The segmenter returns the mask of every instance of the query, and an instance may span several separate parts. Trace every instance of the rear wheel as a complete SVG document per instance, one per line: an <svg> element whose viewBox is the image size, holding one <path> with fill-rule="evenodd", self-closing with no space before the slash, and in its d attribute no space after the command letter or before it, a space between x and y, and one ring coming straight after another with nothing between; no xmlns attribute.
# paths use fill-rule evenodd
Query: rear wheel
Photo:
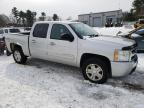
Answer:
<svg viewBox="0 0 144 108"><path fill-rule="evenodd" d="M22 50L19 48L15 48L13 52L13 57L16 63L21 64L22 64L26 63L27 59L27 58L24 54Z"/></svg>
<svg viewBox="0 0 144 108"><path fill-rule="evenodd" d="M83 75L85 79L90 81L94 83L98 83L101 84L106 82L108 78L108 68L106 64L106 63L99 59L95 58L91 58L91 59L86 60L84 64L82 65L82 69Z"/></svg>

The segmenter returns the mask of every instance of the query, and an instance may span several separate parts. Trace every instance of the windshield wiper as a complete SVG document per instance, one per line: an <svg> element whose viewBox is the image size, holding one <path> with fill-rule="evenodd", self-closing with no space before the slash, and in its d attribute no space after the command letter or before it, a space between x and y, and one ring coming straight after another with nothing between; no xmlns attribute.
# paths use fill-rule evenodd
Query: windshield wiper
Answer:
<svg viewBox="0 0 144 108"><path fill-rule="evenodd" d="M87 36L90 36L91 38L94 37L98 37L100 35L96 34L92 34Z"/></svg>

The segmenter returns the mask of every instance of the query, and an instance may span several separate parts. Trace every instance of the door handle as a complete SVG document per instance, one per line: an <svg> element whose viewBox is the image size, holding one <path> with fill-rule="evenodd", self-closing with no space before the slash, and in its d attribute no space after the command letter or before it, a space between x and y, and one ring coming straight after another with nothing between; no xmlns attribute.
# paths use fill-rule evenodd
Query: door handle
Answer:
<svg viewBox="0 0 144 108"><path fill-rule="evenodd" d="M51 47L52 46L56 45L54 42L50 42Z"/></svg>
<svg viewBox="0 0 144 108"><path fill-rule="evenodd" d="M36 43L36 41L34 40L32 40L32 43Z"/></svg>

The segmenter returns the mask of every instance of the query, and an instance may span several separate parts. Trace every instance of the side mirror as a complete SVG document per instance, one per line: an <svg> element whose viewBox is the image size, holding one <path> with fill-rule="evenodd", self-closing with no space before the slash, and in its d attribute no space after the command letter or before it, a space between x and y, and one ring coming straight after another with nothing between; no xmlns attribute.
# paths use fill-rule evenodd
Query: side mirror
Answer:
<svg viewBox="0 0 144 108"><path fill-rule="evenodd" d="M68 34L62 34L61 36L61 40L64 40L72 42L74 39L74 37L72 35Z"/></svg>

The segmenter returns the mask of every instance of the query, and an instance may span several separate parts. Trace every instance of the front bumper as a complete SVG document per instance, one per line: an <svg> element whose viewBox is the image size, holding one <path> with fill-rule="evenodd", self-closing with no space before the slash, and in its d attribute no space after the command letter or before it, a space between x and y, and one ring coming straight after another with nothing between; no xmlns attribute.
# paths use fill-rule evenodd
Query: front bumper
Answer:
<svg viewBox="0 0 144 108"><path fill-rule="evenodd" d="M112 77L120 77L125 76L132 73L133 72L134 72L137 66L138 62L137 58L136 60L134 60L130 62L111 62L112 73Z"/></svg>

